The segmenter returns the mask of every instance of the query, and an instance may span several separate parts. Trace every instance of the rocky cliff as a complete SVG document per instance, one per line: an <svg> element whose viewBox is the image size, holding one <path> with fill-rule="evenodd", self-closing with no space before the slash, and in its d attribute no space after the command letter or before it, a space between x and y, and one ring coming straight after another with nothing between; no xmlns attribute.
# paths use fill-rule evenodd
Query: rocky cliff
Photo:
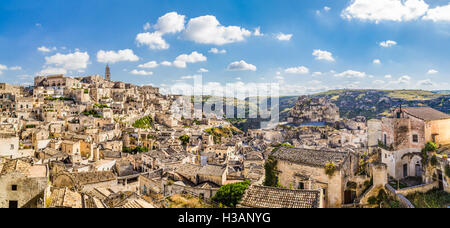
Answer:
<svg viewBox="0 0 450 228"><path fill-rule="evenodd" d="M324 98L313 98L306 96L300 96L295 105L291 110L290 115L289 122L298 123L323 122L329 123L333 123L340 120L339 108L328 100Z"/></svg>

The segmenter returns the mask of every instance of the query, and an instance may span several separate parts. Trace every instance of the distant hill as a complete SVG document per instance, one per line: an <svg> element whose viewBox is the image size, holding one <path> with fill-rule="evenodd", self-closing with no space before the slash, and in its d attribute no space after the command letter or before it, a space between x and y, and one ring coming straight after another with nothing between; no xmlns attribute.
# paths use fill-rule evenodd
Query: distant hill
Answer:
<svg viewBox="0 0 450 228"><path fill-rule="evenodd" d="M323 97L328 99L339 107L341 117L349 118L353 118L357 116L364 116L368 119L376 118L380 118L388 115L391 108L400 106L419 107L428 106L443 112L450 114L450 92L446 91L404 90L349 90L333 90L310 95L312 97ZM283 96L279 98L280 121L286 121L291 109L293 108L299 97L300 96ZM248 129L259 128L259 123L264 120L258 118L254 119L245 118L237 119L229 119L235 126L244 131ZM235 100L240 108L247 106L246 113L248 113L249 108L253 109L257 106L248 99L243 100ZM215 99L203 99L207 103ZM271 106L270 100L266 102Z"/></svg>

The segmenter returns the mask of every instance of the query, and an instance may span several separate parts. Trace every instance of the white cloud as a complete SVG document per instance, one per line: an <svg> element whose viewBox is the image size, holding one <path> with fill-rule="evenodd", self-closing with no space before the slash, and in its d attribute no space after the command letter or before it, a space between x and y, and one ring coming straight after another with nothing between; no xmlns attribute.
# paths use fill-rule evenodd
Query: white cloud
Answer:
<svg viewBox="0 0 450 228"><path fill-rule="evenodd" d="M304 66L299 66L301 67L295 67L286 69L285 72L285 73L294 74L307 74L309 73L309 69L308 68Z"/></svg>
<svg viewBox="0 0 450 228"><path fill-rule="evenodd" d="M278 33L275 37L280 41L287 41L291 40L291 39L293 35L291 34Z"/></svg>
<svg viewBox="0 0 450 228"><path fill-rule="evenodd" d="M403 75L405 76L401 76L398 80L393 82L395 84L407 84L411 81L411 77L407 75Z"/></svg>
<svg viewBox="0 0 450 228"><path fill-rule="evenodd" d="M315 77L318 76L320 76L324 73L320 72L315 72L311 75Z"/></svg>
<svg viewBox="0 0 450 228"><path fill-rule="evenodd" d="M333 76L338 77L355 78L365 78L367 76L365 72L361 72L352 70L348 70L339 74L336 74Z"/></svg>
<svg viewBox="0 0 450 228"><path fill-rule="evenodd" d="M151 33L147 32L143 33L139 33L136 37L136 42L137 40L138 45L147 45L150 49L157 50L165 50L169 48L170 46L162 37L163 34L157 31L158 32Z"/></svg>
<svg viewBox="0 0 450 228"><path fill-rule="evenodd" d="M397 42L396 41L388 40L386 41L381 42L378 44L382 47L391 47L397 45Z"/></svg>
<svg viewBox="0 0 450 228"><path fill-rule="evenodd" d="M254 29L253 35L256 36L264 36L263 32L262 34L260 30L261 30L260 27L258 27Z"/></svg>
<svg viewBox="0 0 450 228"><path fill-rule="evenodd" d="M381 60L377 59L374 59L373 62L373 64L381 64Z"/></svg>
<svg viewBox="0 0 450 228"><path fill-rule="evenodd" d="M9 69L7 67L7 66L0 64L0 75L1 75L4 73L1 71Z"/></svg>
<svg viewBox="0 0 450 228"><path fill-rule="evenodd" d="M341 12L341 16L349 20L354 19L359 19L365 21L373 21L377 23L381 21L395 21L399 22L404 21L408 21L420 18L422 16L426 13L429 7L427 3L422 0L353 0L349 6Z"/></svg>
<svg viewBox="0 0 450 228"><path fill-rule="evenodd" d="M145 76L153 75L153 72L151 72L143 70L135 70L137 69L133 70L129 73L136 75L140 75Z"/></svg>
<svg viewBox="0 0 450 228"><path fill-rule="evenodd" d="M155 68L159 66L159 64L155 61L149 61L151 62L146 62L148 63L138 65L139 68Z"/></svg>
<svg viewBox="0 0 450 228"><path fill-rule="evenodd" d="M156 30L162 34L171 34L180 32L184 30L185 20L185 16L183 15L179 15L178 13L174 12L170 12L159 18L157 24L153 26Z"/></svg>
<svg viewBox="0 0 450 228"><path fill-rule="evenodd" d="M437 74L439 72L437 70L431 69L426 73L429 75Z"/></svg>
<svg viewBox="0 0 450 228"><path fill-rule="evenodd" d="M331 8L327 6L326 6L325 5L324 10L327 12L331 10Z"/></svg>
<svg viewBox="0 0 450 228"><path fill-rule="evenodd" d="M190 19L186 27L184 35L186 39L193 41L197 43L206 44L222 45L231 43L240 42L244 41L246 37L250 37L252 33L248 30L244 28L237 26L222 26L215 16L209 15L208 15Z"/></svg>
<svg viewBox="0 0 450 228"><path fill-rule="evenodd" d="M388 75L390 74L383 76L387 79L391 79L392 77L392 75Z"/></svg>
<svg viewBox="0 0 450 228"><path fill-rule="evenodd" d="M50 48L43 46L39 47L38 46L37 50L44 53L48 53L52 51L56 51L56 47Z"/></svg>
<svg viewBox="0 0 450 228"><path fill-rule="evenodd" d="M47 67L45 68L36 74L42 76L50 75L63 74L67 74L67 70L63 68L51 67Z"/></svg>
<svg viewBox="0 0 450 228"><path fill-rule="evenodd" d="M148 23L144 24L143 28L146 32L147 31L151 28L151 24L147 22Z"/></svg>
<svg viewBox="0 0 450 228"><path fill-rule="evenodd" d="M220 50L216 48L211 48L209 51L209 53L218 54L224 54L228 52L224 49Z"/></svg>
<svg viewBox="0 0 450 228"><path fill-rule="evenodd" d="M161 65L166 66L172 66L172 63L168 61L164 61L160 63Z"/></svg>
<svg viewBox="0 0 450 228"><path fill-rule="evenodd" d="M58 53L54 55L49 57L45 57L46 63L44 64L49 65L54 65L60 68L64 68L66 70L79 70L86 69L88 64L89 64L89 56L87 52L82 52L76 51L76 52L68 54L62 54Z"/></svg>
<svg viewBox="0 0 450 228"><path fill-rule="evenodd" d="M210 72L208 70L204 68L201 68L196 72L201 73L205 73Z"/></svg>
<svg viewBox="0 0 450 228"><path fill-rule="evenodd" d="M194 79L198 77L202 77L199 75L189 75L187 76L182 76L181 79L183 80L190 79Z"/></svg>
<svg viewBox="0 0 450 228"><path fill-rule="evenodd" d="M426 15L422 18L425 20L431 20L435 22L438 22L443 21L450 22L450 3L449 5L443 6L439 6L435 8L428 10L427 15Z"/></svg>
<svg viewBox="0 0 450 228"><path fill-rule="evenodd" d="M425 86L429 87L431 86L435 86L435 82L434 84L430 79L425 79L427 80L422 80L417 83L418 86Z"/></svg>
<svg viewBox="0 0 450 228"><path fill-rule="evenodd" d="M98 51L97 56L97 61L101 63L113 63L125 61L134 62L139 60L139 57L135 55L131 49L124 49L126 50L112 51L106 51L102 50Z"/></svg>
<svg viewBox="0 0 450 228"><path fill-rule="evenodd" d="M381 80L375 80L374 79L373 84L377 85L381 85L385 84L385 81Z"/></svg>
<svg viewBox="0 0 450 228"><path fill-rule="evenodd" d="M7 68L12 71L22 70L22 67L18 66L14 66L14 67Z"/></svg>
<svg viewBox="0 0 450 228"><path fill-rule="evenodd" d="M202 54L195 51L188 55L187 54L183 54L177 57L173 63L174 66L180 68L186 68L187 64L187 63L191 63L202 62L207 61L207 57L206 57Z"/></svg>
<svg viewBox="0 0 450 228"><path fill-rule="evenodd" d="M319 49L318 50L314 50L312 54L312 55L316 57L315 59L318 60L323 60L327 61L334 62L335 60L332 55L332 53L327 51L323 51Z"/></svg>
<svg viewBox="0 0 450 228"><path fill-rule="evenodd" d="M240 60L242 61L237 61L232 63L228 66L228 70L233 71L256 71L257 69L258 68L254 65L246 63L244 60Z"/></svg>

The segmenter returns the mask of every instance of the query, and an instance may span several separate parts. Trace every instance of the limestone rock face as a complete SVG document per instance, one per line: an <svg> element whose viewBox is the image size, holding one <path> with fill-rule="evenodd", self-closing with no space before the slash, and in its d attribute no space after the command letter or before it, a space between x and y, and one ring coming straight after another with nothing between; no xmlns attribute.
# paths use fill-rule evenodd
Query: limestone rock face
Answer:
<svg viewBox="0 0 450 228"><path fill-rule="evenodd" d="M332 103L328 100L324 98L313 98L306 96L301 96L296 103L290 114L290 122L301 124L302 123L321 122L330 123L334 123L340 120L339 109L336 105Z"/></svg>

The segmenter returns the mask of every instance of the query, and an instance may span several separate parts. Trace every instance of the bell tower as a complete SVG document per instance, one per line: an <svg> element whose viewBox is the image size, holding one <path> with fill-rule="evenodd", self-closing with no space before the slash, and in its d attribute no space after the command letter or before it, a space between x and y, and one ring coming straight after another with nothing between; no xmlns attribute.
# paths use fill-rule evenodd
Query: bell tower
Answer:
<svg viewBox="0 0 450 228"><path fill-rule="evenodd" d="M111 79L111 75L109 65L107 65L105 71L105 80L110 81Z"/></svg>

